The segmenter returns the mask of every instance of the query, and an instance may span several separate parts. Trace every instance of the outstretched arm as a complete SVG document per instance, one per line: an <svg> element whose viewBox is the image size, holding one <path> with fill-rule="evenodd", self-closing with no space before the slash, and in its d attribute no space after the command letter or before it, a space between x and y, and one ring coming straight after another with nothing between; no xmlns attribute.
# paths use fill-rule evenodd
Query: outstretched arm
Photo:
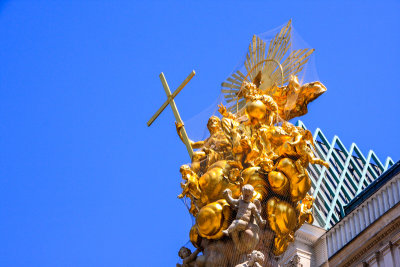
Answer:
<svg viewBox="0 0 400 267"><path fill-rule="evenodd" d="M229 204L233 207L237 207L237 206L239 202L239 200L237 199L232 198L232 193L230 189L225 189L223 193L223 195Z"/></svg>
<svg viewBox="0 0 400 267"><path fill-rule="evenodd" d="M261 216L260 211L259 213L256 205L254 205L252 209L253 217L254 215L256 219L258 224L261 226L264 226L266 224L266 220L264 220Z"/></svg>
<svg viewBox="0 0 400 267"><path fill-rule="evenodd" d="M296 145L301 141L302 137L302 136L301 134L297 132L296 135L295 140L292 142L289 143L292 145Z"/></svg>
<svg viewBox="0 0 400 267"><path fill-rule="evenodd" d="M224 117L226 117L226 118L235 120L236 118L236 116L232 113L227 110L225 106L222 103L218 105L219 109L218 110L220 114Z"/></svg>
<svg viewBox="0 0 400 267"><path fill-rule="evenodd" d="M199 254L201 250L200 249L196 249L195 252L194 252L189 256L183 260L183 264L187 264L192 262L196 259L198 254Z"/></svg>
<svg viewBox="0 0 400 267"><path fill-rule="evenodd" d="M197 149L200 148L204 145L204 141L201 141L195 142L189 139L190 144L193 149ZM176 128L178 135L180 138L182 142L184 142L183 139L181 132L181 130L184 125L185 124L181 123L175 122Z"/></svg>
<svg viewBox="0 0 400 267"><path fill-rule="evenodd" d="M182 192L179 196L178 194L178 198L182 199L189 191L189 182L185 183L181 183Z"/></svg>

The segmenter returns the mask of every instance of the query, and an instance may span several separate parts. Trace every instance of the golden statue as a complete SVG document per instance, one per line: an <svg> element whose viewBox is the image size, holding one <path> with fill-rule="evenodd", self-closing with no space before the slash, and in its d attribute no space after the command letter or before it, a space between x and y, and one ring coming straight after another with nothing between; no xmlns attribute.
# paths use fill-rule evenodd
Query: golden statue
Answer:
<svg viewBox="0 0 400 267"><path fill-rule="evenodd" d="M182 165L180 169L180 171L182 175L182 180L186 181L186 183L181 183L182 192L178 197L178 198L182 198L186 196L191 200L191 206L189 211L195 216L196 216L198 210L195 204L196 200L200 200L201 195L201 191L199 187L199 180L197 175L192 170L188 165Z"/></svg>
<svg viewBox="0 0 400 267"><path fill-rule="evenodd" d="M193 149L201 149L193 153L192 162L191 167L194 172L198 173L207 169L212 164L220 160L224 159L229 152L230 148L230 143L225 134L223 133L220 119L216 116L212 116L208 121L207 125L210 135L207 139L203 141L199 141L195 142L189 139L190 145ZM183 123L176 123L177 132L181 140L184 142L181 132L182 126L183 128Z"/></svg>
<svg viewBox="0 0 400 267"><path fill-rule="evenodd" d="M192 254L185 250L181 257L187 259L184 263L196 262L196 266L241 266L249 262L255 266L265 266L267 259L272 259L271 253L277 256L283 254L294 237L294 233L305 223L313 223L312 208L314 199L308 193L311 188L311 181L307 173L308 164L319 164L328 168L329 164L316 157L313 152L313 138L310 132L292 124L288 120L307 113L307 105L327 90L321 82L300 84L297 75L308 61L314 49L305 49L293 50L288 54L291 43L291 20L271 41L267 50L267 44L260 38L254 35L244 64L246 72L236 71L221 86L227 105L220 104L218 110L222 117L212 116L206 125L211 135L205 140L196 142L189 139L187 135L173 99L194 74L188 77L174 93L170 92L164 76L161 77L168 99L147 125L152 123L166 105L170 104L175 114L177 133L186 146L191 158L191 165L183 165L180 170L184 182L181 183L182 191L178 198L187 197L191 201L189 211L195 218L195 223L192 227L189 235L192 243L198 250ZM271 249L265 244L274 244ZM200 250L203 254L198 256Z"/></svg>
<svg viewBox="0 0 400 267"><path fill-rule="evenodd" d="M300 226L305 223L303 222L309 222L307 223L312 224L314 220L312 213L313 201L314 203L315 198L312 196L308 194L307 194L305 198L300 202L299 203L296 208L297 209L298 217L298 226Z"/></svg>

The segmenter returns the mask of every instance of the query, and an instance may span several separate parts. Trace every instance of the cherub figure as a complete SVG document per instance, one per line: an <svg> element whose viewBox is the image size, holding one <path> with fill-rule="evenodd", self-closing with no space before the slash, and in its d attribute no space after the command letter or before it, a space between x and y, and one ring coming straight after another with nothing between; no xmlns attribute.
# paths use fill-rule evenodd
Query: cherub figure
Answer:
<svg viewBox="0 0 400 267"><path fill-rule="evenodd" d="M314 219L312 213L312 208L315 198L307 193L306 197L297 205L297 208L296 208L299 215L298 218L298 228L300 228L304 223L305 222L312 224Z"/></svg>
<svg viewBox="0 0 400 267"><path fill-rule="evenodd" d="M245 137L242 139L240 144L243 149L245 153L244 163L245 163L251 166L256 166L257 164L258 159L263 155L264 150L265 150L257 131L255 131L250 138Z"/></svg>
<svg viewBox="0 0 400 267"><path fill-rule="evenodd" d="M306 176L306 169L309 163L313 164L317 164L325 166L327 168L329 168L329 164L321 159L315 157L313 152L307 143L309 143L314 147L312 135L310 131L302 129L301 127L297 127L287 122L283 122L283 128L287 130L294 137L294 141L286 143L294 146L295 150L299 157L295 163L297 169L300 173L299 178Z"/></svg>
<svg viewBox="0 0 400 267"><path fill-rule="evenodd" d="M243 182L244 181L242 177L241 176L241 171L243 168L242 164L240 162L234 161L228 161L228 163L232 166L233 166L229 171L228 175L224 175L224 179L226 179L231 183L233 183L237 185L241 185Z"/></svg>
<svg viewBox="0 0 400 267"><path fill-rule="evenodd" d="M273 160L269 159L271 158L265 155L267 154L263 154L259 159L257 163L258 163L257 165L261 167L262 170L266 173L268 173L274 169L274 165Z"/></svg>
<svg viewBox="0 0 400 267"><path fill-rule="evenodd" d="M239 232L246 230L250 222L255 218L257 222L260 226L264 226L267 222L261 217L260 212L261 207L260 203L257 199L252 202L251 200L254 194L254 190L253 185L247 184L242 187L242 193L240 199L233 199L231 190L229 189L224 190L223 194L228 203L234 208L238 208L237 214L235 219L227 229L222 231L227 236L231 235L233 240L235 244L239 244Z"/></svg>
<svg viewBox="0 0 400 267"><path fill-rule="evenodd" d="M196 249L196 251L192 253L191 250L185 247L181 247L181 248L178 253L179 257L184 260L182 264L177 263L176 266L177 267L196 267L196 259L201 250L200 249Z"/></svg>
<svg viewBox="0 0 400 267"><path fill-rule="evenodd" d="M210 135L206 140L194 142L195 141L189 140L190 144L193 149L200 149L193 153L191 168L195 173L199 174L201 169L203 173L209 168L207 167L211 165L217 161L225 158L229 151L231 147L231 143L230 142L222 130L221 126L221 122L219 118L215 116L211 116L208 121L207 125ZM182 141L181 129L184 125L181 123L176 123L176 129L179 136Z"/></svg>
<svg viewBox="0 0 400 267"><path fill-rule="evenodd" d="M266 154L269 159L273 161L280 157L281 156L280 149L284 143L292 139L291 135L285 131L283 127L275 126L264 126L259 129L259 133L262 141L265 148Z"/></svg>
<svg viewBox="0 0 400 267"><path fill-rule="evenodd" d="M235 266L236 267L262 267L262 263L263 263L265 258L263 253L259 251L255 250L249 254L247 255L248 259L248 260L242 263Z"/></svg>
<svg viewBox="0 0 400 267"><path fill-rule="evenodd" d="M295 157L299 155L296 151L295 145L291 143L295 142L301 138L302 138L302 135L297 127L290 123L291 122L284 121L281 128L286 132L289 137L289 139L284 142L283 145L280 146L278 150L279 155L287 157L287 156L291 157Z"/></svg>
<svg viewBox="0 0 400 267"><path fill-rule="evenodd" d="M182 179L187 182L185 183L181 183L182 191L182 192L178 197L178 198L182 198L186 196L190 198L191 200L191 206L189 210L189 212L193 214L195 216L197 213L197 209L195 205L195 201L199 200L201 196L201 191L199 186L198 177L188 165L182 165L180 168L180 172L182 176Z"/></svg>

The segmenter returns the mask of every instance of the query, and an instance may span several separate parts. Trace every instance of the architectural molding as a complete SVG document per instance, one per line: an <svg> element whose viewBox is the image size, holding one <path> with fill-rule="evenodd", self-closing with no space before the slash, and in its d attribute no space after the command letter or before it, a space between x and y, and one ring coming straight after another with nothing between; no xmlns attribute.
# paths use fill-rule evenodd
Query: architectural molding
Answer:
<svg viewBox="0 0 400 267"><path fill-rule="evenodd" d="M364 232L368 228L372 225L378 223L386 214L399 203L400 197L400 174L398 174L373 194L349 214L348 214L339 222L326 233L328 252L329 257L333 256Z"/></svg>
<svg viewBox="0 0 400 267"><path fill-rule="evenodd" d="M304 223L302 227L295 233L295 238L300 241L308 245L313 246L324 233L327 231L317 226L306 223Z"/></svg>
<svg viewBox="0 0 400 267"><path fill-rule="evenodd" d="M371 229L369 229L358 236L349 243L341 250L336 253L336 254L329 258L329 263L333 266L353 266L355 263L365 261L365 257L370 254L374 247L378 247L385 239L389 239L400 232L400 205L398 205L389 212L392 214L386 214L380 218L374 223L375 229L371 226ZM390 217L395 217L394 221L390 220ZM384 225L383 229L379 226ZM375 253L375 251L371 253ZM342 255L345 254L346 256Z"/></svg>
<svg viewBox="0 0 400 267"><path fill-rule="evenodd" d="M325 255L327 261L327 255L324 249L326 250L326 246L320 246L316 252L315 245L321 243L321 236L323 236L326 231L323 228L306 223L295 233L295 241L290 245L285 253L280 257L278 261L281 266L294 266L290 265L294 257L298 256L303 267L315 266L315 255L321 256Z"/></svg>
<svg viewBox="0 0 400 267"><path fill-rule="evenodd" d="M286 267L303 267L303 266L300 262L301 260L299 256L298 255L294 255L292 259L287 263L283 266Z"/></svg>
<svg viewBox="0 0 400 267"><path fill-rule="evenodd" d="M379 252L376 252L372 254L366 261L368 265L377 265L378 263L379 256Z"/></svg>

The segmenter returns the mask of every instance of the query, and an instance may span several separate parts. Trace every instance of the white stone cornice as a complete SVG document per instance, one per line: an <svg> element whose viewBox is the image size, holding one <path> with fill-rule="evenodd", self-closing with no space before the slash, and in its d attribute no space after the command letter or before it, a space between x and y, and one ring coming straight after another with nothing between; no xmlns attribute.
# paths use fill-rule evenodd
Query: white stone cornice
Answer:
<svg viewBox="0 0 400 267"><path fill-rule="evenodd" d="M342 249L345 245L349 243L362 232L371 225L392 208L393 208L399 203L400 197L400 191L398 187L400 180L400 174L398 174L380 188L360 205L328 231L325 235L327 239L328 251L329 258ZM354 227L350 226L354 223Z"/></svg>
<svg viewBox="0 0 400 267"><path fill-rule="evenodd" d="M311 246L315 244L322 235L326 232L323 228L313 225L306 223L297 231L296 230L295 236L296 240L298 240L306 244Z"/></svg>
<svg viewBox="0 0 400 267"><path fill-rule="evenodd" d="M333 255L334 256L329 257L329 263L333 266L354 266L357 262L364 261L371 252L379 252L381 246L391 241L399 234L400 226L400 204L399 204L377 220L377 222L370 226L369 230L363 232L344 248ZM369 257L374 257L374 254Z"/></svg>

